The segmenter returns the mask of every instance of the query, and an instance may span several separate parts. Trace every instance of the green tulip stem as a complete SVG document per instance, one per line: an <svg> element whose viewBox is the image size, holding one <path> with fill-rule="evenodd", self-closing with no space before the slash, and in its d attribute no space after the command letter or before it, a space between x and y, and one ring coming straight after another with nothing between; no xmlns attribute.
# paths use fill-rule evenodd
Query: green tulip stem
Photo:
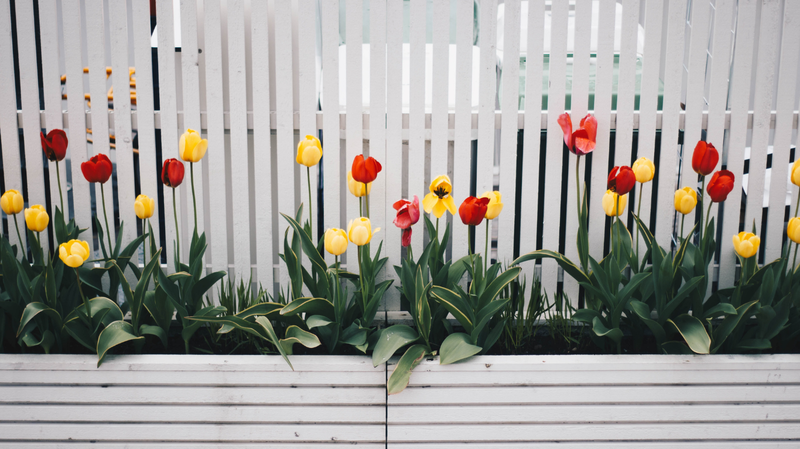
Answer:
<svg viewBox="0 0 800 449"><path fill-rule="evenodd" d="M638 197L637 218L642 219L640 214L642 203L642 196L644 183L640 183L640 191ZM639 257L639 227L637 224L636 229L636 250L637 264Z"/></svg>
<svg viewBox="0 0 800 449"><path fill-rule="evenodd" d="M578 155L576 159L576 164L575 175L576 179L577 209L577 215L579 222L579 226L582 226L581 219L581 200L580 177L580 155Z"/></svg>
<svg viewBox="0 0 800 449"><path fill-rule="evenodd" d="M14 218L15 226L19 241L23 260L27 260L26 256L27 252L24 247L22 238L19 229L17 217L18 214L13 214Z"/></svg>
<svg viewBox="0 0 800 449"><path fill-rule="evenodd" d="M796 202L796 204L794 216L797 217L798 215L798 211L800 208L800 195L799 193Z"/></svg>
<svg viewBox="0 0 800 449"><path fill-rule="evenodd" d="M798 246L800 246L800 244L797 244L796 242L795 247L793 260L792 273L796 272L795 271L797 254L798 250Z"/></svg>
<svg viewBox="0 0 800 449"><path fill-rule="evenodd" d="M144 260L144 264L146 267L147 263L147 258L148 248L147 239L145 237L143 252ZM144 219L143 222L143 235L147 234L149 228L148 227L148 219ZM151 253L151 257L152 259L152 255Z"/></svg>
<svg viewBox="0 0 800 449"><path fill-rule="evenodd" d="M489 238L489 228L490 220L486 220L485 242L484 267L484 271L485 273L487 269L487 265L489 258L488 246Z"/></svg>
<svg viewBox="0 0 800 449"><path fill-rule="evenodd" d="M106 205L105 201L104 190L104 183L101 183L101 200L102 198L104 216L106 227L106 232L108 240L109 246L109 254L113 254L113 249L111 241L111 237L109 223L107 217Z"/></svg>
<svg viewBox="0 0 800 449"><path fill-rule="evenodd" d="M362 198L360 197L358 198L359 208L359 216L363 216L363 209Z"/></svg>
<svg viewBox="0 0 800 449"><path fill-rule="evenodd" d="M41 232L36 232L36 239L38 247L41 249L41 241L40 236Z"/></svg>
<svg viewBox="0 0 800 449"><path fill-rule="evenodd" d="M703 176L702 179L702 189L700 197L700 207L699 209L702 214L702 212L704 203L705 189L705 176ZM704 229L702 227L699 231L699 240L702 241Z"/></svg>
<svg viewBox="0 0 800 449"><path fill-rule="evenodd" d="M616 219L617 225L615 230L616 234L614 252L617 253L619 249L619 238L620 240L618 227L620 212L620 196L621 195L617 194L616 201L616 209L615 211L616 215Z"/></svg>
<svg viewBox="0 0 800 449"><path fill-rule="evenodd" d="M192 188L192 194L194 214L194 218L195 234L197 233L197 215L196 198L194 181L193 168L194 163L190 162L190 173Z"/></svg>
<svg viewBox="0 0 800 449"><path fill-rule="evenodd" d="M176 240L177 246L177 250L175 256L175 260L180 264L180 245L179 228L177 212L177 208L175 188L173 186L172 190L173 204L173 208L175 224Z"/></svg>
<svg viewBox="0 0 800 449"><path fill-rule="evenodd" d="M63 202L63 196L61 183L60 176L59 165L58 167L59 162L60 161L56 160L56 168L57 180L59 191L60 201L62 214L66 215L65 214Z"/></svg>
<svg viewBox="0 0 800 449"><path fill-rule="evenodd" d="M307 166L307 180L308 186L309 206L308 204L309 210L308 209L309 217L309 224L310 236L313 242L316 240L313 235L313 224L312 201L312 195L311 182L310 167Z"/></svg>
<svg viewBox="0 0 800 449"><path fill-rule="evenodd" d="M685 214L682 214L681 223L681 227L680 240L682 241L684 237L684 230Z"/></svg>
<svg viewBox="0 0 800 449"><path fill-rule="evenodd" d="M364 183L364 190L365 194L364 196L366 211L366 218L370 218L369 196L367 192L367 185L368 184Z"/></svg>
<svg viewBox="0 0 800 449"><path fill-rule="evenodd" d="M82 285L77 267L74 269L77 281L77 286L85 308L85 312L90 325L91 323L91 312L89 304L82 290Z"/></svg>
<svg viewBox="0 0 800 449"><path fill-rule="evenodd" d="M711 208L713 205L713 201L710 201L706 212L704 231L706 227L707 228L709 221Z"/></svg>
<svg viewBox="0 0 800 449"><path fill-rule="evenodd" d="M439 217L437 217L435 229L436 231L436 237L438 243L439 233Z"/></svg>
<svg viewBox="0 0 800 449"><path fill-rule="evenodd" d="M361 289L361 303L362 313L366 313L366 302L367 300L366 295L367 293L365 289L364 281L363 277L362 260L362 247L358 245L357 249L359 269L359 278Z"/></svg>
<svg viewBox="0 0 800 449"><path fill-rule="evenodd" d="M407 248L407 253L409 261L413 262L413 252L412 247L410 244Z"/></svg>
<svg viewBox="0 0 800 449"><path fill-rule="evenodd" d="M468 225L468 254L471 255L473 254L473 227ZM437 235L438 233L438 219L437 221Z"/></svg>

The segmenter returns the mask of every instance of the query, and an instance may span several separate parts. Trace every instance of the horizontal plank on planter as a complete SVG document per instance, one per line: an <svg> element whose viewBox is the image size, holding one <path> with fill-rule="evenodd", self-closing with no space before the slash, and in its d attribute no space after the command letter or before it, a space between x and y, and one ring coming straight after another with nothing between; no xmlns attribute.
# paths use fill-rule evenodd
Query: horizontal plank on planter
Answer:
<svg viewBox="0 0 800 449"><path fill-rule="evenodd" d="M219 449L220 445L216 443L208 443L195 442L191 443L159 443L155 445L151 443L106 443L102 444L102 449L141 449L139 448L151 449L155 447L166 449ZM44 442L30 443L15 442L11 443L4 443L0 442L0 448L27 449L50 449L79 448L86 447L86 442L70 442L48 443ZM378 443L370 443L358 442L359 449L383 449L386 447L384 442ZM235 449L264 449L265 445L262 443L255 443L251 444L243 443L236 443ZM287 449L298 448L297 443L273 443L269 445L269 449ZM330 442L322 443L302 443L302 448L309 449L317 449L330 448ZM92 447L98 447L95 443ZM759 445L756 449L760 449Z"/></svg>
<svg viewBox="0 0 800 449"><path fill-rule="evenodd" d="M515 449L519 448L548 449L582 449L586 448L595 449L676 449L676 442L651 442L647 441L627 442L599 442L583 441L578 443L564 442L555 443L539 442L516 443L512 442L493 443L394 443L387 446L392 449L470 449L474 448L487 449ZM729 449L733 448L750 449L797 449L797 443L792 441L772 441L768 442L748 441L739 441L711 442L694 440L681 443L680 447L684 448L713 449Z"/></svg>

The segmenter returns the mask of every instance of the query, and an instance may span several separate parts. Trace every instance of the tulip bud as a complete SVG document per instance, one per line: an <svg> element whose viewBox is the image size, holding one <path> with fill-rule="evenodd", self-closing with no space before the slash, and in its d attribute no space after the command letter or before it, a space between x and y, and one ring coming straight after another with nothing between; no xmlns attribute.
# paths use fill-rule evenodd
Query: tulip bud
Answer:
<svg viewBox="0 0 800 449"><path fill-rule="evenodd" d="M348 225L348 234L350 241L358 246L362 246L370 243L372 237L375 233L379 232L380 228L376 228L373 232L370 221L367 217L360 217L357 219L351 220Z"/></svg>
<svg viewBox="0 0 800 449"><path fill-rule="evenodd" d="M502 210L504 205L502 202L501 195L499 191L487 191L481 196L484 198L489 198L489 201L486 212L485 217L487 220L491 220L495 218L500 214Z"/></svg>
<svg viewBox="0 0 800 449"><path fill-rule="evenodd" d="M722 170L715 172L708 184L707 191L713 202L721 202L726 200L729 193L733 190L735 179L733 173L727 170Z"/></svg>
<svg viewBox="0 0 800 449"><path fill-rule="evenodd" d="M800 243L800 217L794 217L789 220L787 228L787 235L789 239L796 243Z"/></svg>
<svg viewBox="0 0 800 449"><path fill-rule="evenodd" d="M616 193L610 190L607 190L602 199L602 206L607 216L613 217L621 215L625 209L627 202L627 195L620 196ZM619 209L617 209L617 198L619 198Z"/></svg>
<svg viewBox="0 0 800 449"><path fill-rule="evenodd" d="M154 200L146 195L141 194L136 197L134 206L137 217L143 220L152 217L155 208L155 204Z"/></svg>
<svg viewBox="0 0 800 449"><path fill-rule="evenodd" d="M464 224L470 226L478 226L484 218L487 212L489 200L489 198L478 198L471 196L464 200L458 210L461 219Z"/></svg>
<svg viewBox="0 0 800 449"><path fill-rule="evenodd" d="M354 180L364 183L371 183L377 178L377 174L382 170L382 166L375 158L371 157L364 159L363 155L357 155L354 160L351 169Z"/></svg>
<svg viewBox="0 0 800 449"><path fill-rule="evenodd" d="M68 139L65 132L60 129L53 129L46 135L42 132L40 132L40 137L43 150L46 156L49 161L60 161L64 159L66 154L66 150L68 145Z"/></svg>
<svg viewBox="0 0 800 449"><path fill-rule="evenodd" d="M676 191L674 197L674 206L676 210L684 215L689 214L695 207L697 203L697 194L691 187L685 187Z"/></svg>
<svg viewBox="0 0 800 449"><path fill-rule="evenodd" d="M733 244L735 252L741 257L746 259L752 257L757 253L760 242L760 238L752 233L746 232L741 232L733 236Z"/></svg>
<svg viewBox="0 0 800 449"><path fill-rule="evenodd" d="M695 172L703 176L705 176L712 173L716 166L719 160L719 154L713 144L702 141L698 141L692 157L692 167Z"/></svg>
<svg viewBox="0 0 800 449"><path fill-rule="evenodd" d="M25 209L25 221L28 229L34 232L40 232L44 231L49 223L49 216L42 205L34 205L29 208Z"/></svg>
<svg viewBox="0 0 800 449"><path fill-rule="evenodd" d="M18 190L12 189L8 189L0 198L0 206L4 212L8 215L12 215L16 214L20 212L24 209L24 200L22 196Z"/></svg>
<svg viewBox="0 0 800 449"><path fill-rule="evenodd" d="M636 180L636 176L631 168L627 166L614 166L609 174L607 182L607 189L611 190L621 195L624 195L630 192L635 186Z"/></svg>
<svg viewBox="0 0 800 449"><path fill-rule="evenodd" d="M363 197L371 192L371 187L372 183L367 183L365 189L365 184L361 182L355 180L352 176L352 172L348 170L347 177L347 183L350 193L357 197Z"/></svg>
<svg viewBox="0 0 800 449"><path fill-rule="evenodd" d="M318 138L312 135L307 135L306 138L298 143L296 161L299 164L309 167L314 166L318 164L323 154L321 143Z"/></svg>
<svg viewBox="0 0 800 449"><path fill-rule="evenodd" d="M199 133L192 129L187 129L187 131L181 135L179 143L179 155L181 159L187 162L199 162L203 157L207 151L208 143L207 139L202 139Z"/></svg>
<svg viewBox="0 0 800 449"><path fill-rule="evenodd" d="M325 232L324 241L326 251L335 256L338 256L344 253L347 249L348 243L348 239L347 235L343 229L331 228Z"/></svg>
<svg viewBox="0 0 800 449"><path fill-rule="evenodd" d="M164 161L161 174L162 182L165 186L175 188L181 184L184 178L185 170L183 163L174 158L169 158Z"/></svg>
<svg viewBox="0 0 800 449"><path fill-rule="evenodd" d="M95 182L103 184L109 180L113 171L113 166L109 158L105 154L99 153L88 160L88 161L81 163L81 171L87 181L94 184Z"/></svg>
<svg viewBox="0 0 800 449"><path fill-rule="evenodd" d="M88 243L84 241L74 239L62 244L59 247L59 257L65 265L73 268L77 268L83 265L83 264L88 258L90 254Z"/></svg>
<svg viewBox="0 0 800 449"><path fill-rule="evenodd" d="M655 172L655 167L653 162L649 159L645 157L641 157L633 163L632 168L636 177L637 182L642 183L646 183L652 180L654 176Z"/></svg>
<svg viewBox="0 0 800 449"><path fill-rule="evenodd" d="M800 186L800 158L799 158L792 164L791 171L791 182L795 185Z"/></svg>

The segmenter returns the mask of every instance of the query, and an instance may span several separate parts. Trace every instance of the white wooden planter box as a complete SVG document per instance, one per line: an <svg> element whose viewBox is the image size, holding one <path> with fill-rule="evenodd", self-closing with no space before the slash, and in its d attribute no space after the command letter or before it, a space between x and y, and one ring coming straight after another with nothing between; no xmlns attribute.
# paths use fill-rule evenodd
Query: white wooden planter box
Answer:
<svg viewBox="0 0 800 449"><path fill-rule="evenodd" d="M59 355L0 355L0 447L45 448L86 446L196 448L237 442L237 447L313 447L334 442L374 447L389 447L440 448L461 447L656 448L688 447L713 448L794 448L800 446L800 356L483 356L445 367L429 359L416 368L406 391L386 398L386 366L372 367L369 357L345 356L293 356L294 372L277 356L140 355L112 356L98 370L95 356Z"/></svg>

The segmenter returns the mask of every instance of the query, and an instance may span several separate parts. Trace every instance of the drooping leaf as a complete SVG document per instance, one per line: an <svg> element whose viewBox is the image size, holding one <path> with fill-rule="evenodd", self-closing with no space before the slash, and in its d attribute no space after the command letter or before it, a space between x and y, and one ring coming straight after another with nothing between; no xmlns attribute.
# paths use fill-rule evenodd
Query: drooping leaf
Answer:
<svg viewBox="0 0 800 449"><path fill-rule="evenodd" d="M406 325L397 324L383 330L373 350L372 357L373 366L376 367L390 359L396 351L408 344L418 340L419 336L415 330Z"/></svg>
<svg viewBox="0 0 800 449"><path fill-rule="evenodd" d="M302 313L322 315L330 317L334 316L334 306L330 301L324 298L311 298L305 297L294 300L282 308L279 315L286 316L290 316Z"/></svg>
<svg viewBox="0 0 800 449"><path fill-rule="evenodd" d="M710 351L711 340L702 322L697 318L688 314L684 314L666 321L673 324L676 330L680 333L684 340L692 351L699 354L708 354Z"/></svg>
<svg viewBox="0 0 800 449"><path fill-rule="evenodd" d="M108 350L116 346L129 341L142 341L144 337L136 335L130 323L123 321L115 321L107 326L99 335L97 345L98 362L97 366L100 366Z"/></svg>
<svg viewBox="0 0 800 449"><path fill-rule="evenodd" d="M440 364L443 365L454 363L468 358L480 352L482 348L473 344L473 340L469 335L462 333L452 333L443 342L440 348Z"/></svg>
<svg viewBox="0 0 800 449"><path fill-rule="evenodd" d="M292 355L293 351L293 345L297 343L302 345L307 348L313 348L317 347L321 344L317 336L294 325L291 325L286 329L285 338L280 340L280 344L287 355Z"/></svg>
<svg viewBox="0 0 800 449"><path fill-rule="evenodd" d="M389 378L387 385L387 390L388 394L396 394L402 392L407 386L409 382L412 370L422 361L426 353L426 346L419 344L409 347L399 361Z"/></svg>

